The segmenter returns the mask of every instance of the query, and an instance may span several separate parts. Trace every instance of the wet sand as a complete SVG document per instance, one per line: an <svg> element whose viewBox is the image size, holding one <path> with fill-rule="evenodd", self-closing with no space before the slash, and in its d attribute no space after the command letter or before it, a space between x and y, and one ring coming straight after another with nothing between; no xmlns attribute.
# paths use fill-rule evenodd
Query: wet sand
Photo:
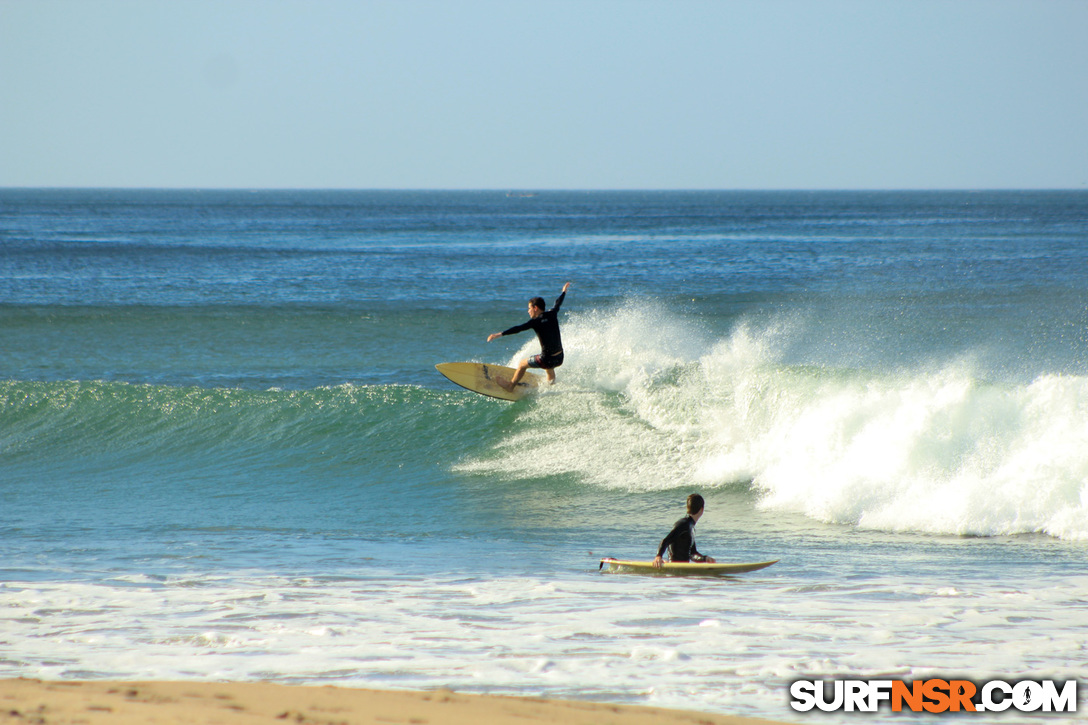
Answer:
<svg viewBox="0 0 1088 725"><path fill-rule="evenodd" d="M294 723L306 725L406 724L481 725L549 724L562 725L753 725L770 721L689 711L538 698L459 694L446 690L422 692L283 685L264 683L71 681L43 681L27 679L0 680L0 723L34 725L142 725L146 724L241 725L256 723Z"/></svg>

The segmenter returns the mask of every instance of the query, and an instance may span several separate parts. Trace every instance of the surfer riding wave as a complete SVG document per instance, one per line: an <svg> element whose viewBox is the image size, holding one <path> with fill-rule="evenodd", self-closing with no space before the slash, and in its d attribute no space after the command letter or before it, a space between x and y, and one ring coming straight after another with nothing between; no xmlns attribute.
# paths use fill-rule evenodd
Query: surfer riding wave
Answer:
<svg viewBox="0 0 1088 725"><path fill-rule="evenodd" d="M515 373L509 381L499 378L495 380L500 386L512 392L529 368L545 370L549 384L555 382L555 369L563 364L563 351L557 314L571 283L567 282L550 310L545 310L544 298L536 297L529 301L528 306L529 321L488 336L488 342L502 336L515 334L531 329L535 332L541 347L541 353L521 360Z"/></svg>

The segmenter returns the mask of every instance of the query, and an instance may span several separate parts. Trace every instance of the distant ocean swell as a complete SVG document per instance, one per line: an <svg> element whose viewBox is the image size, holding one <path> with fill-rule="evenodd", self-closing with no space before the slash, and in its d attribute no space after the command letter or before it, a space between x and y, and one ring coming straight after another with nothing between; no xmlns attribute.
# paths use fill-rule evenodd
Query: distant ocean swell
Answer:
<svg viewBox="0 0 1088 725"><path fill-rule="evenodd" d="M521 410L518 428L483 455L459 462L457 469L512 478L569 475L594 485L637 491L679 487L751 485L766 509L799 512L816 520L878 530L985 536L1042 533L1065 539L1088 539L1088 376L1042 374L1025 384L990 382L957 360L922 370L861 371L786 364L777 349L786 332L771 325L761 330L739 325L727 339L715 339L656 310L574 316L565 331L565 346L577 352L561 370L561 384Z"/></svg>

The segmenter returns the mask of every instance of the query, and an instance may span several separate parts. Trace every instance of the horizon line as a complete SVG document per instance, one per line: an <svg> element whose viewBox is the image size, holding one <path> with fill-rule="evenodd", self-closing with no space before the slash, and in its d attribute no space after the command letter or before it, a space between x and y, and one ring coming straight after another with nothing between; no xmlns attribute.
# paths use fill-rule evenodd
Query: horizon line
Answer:
<svg viewBox="0 0 1088 725"><path fill-rule="evenodd" d="M1088 191L1087 184L1081 187L919 187L828 188L780 187L758 188L726 187L722 188L706 187L675 188L671 187L618 187L612 188L542 187L404 187L270 186L266 187L234 186L72 186L68 185L38 186L0 185L0 191L150 191L173 192L300 192L435 193L495 193L531 195L553 193L915 193L938 192L979 193L1008 192L1073 192Z"/></svg>

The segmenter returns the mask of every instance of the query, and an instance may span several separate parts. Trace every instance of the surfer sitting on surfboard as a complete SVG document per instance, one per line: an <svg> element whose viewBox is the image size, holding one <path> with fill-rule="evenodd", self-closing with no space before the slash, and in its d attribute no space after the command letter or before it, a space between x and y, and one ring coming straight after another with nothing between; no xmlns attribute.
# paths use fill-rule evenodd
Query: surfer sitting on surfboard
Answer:
<svg viewBox="0 0 1088 725"><path fill-rule="evenodd" d="M704 499L698 494L691 494L687 499L687 516L676 522L673 529L662 541L657 554L652 563L655 568L659 568L664 564L663 555L668 548L671 562L698 562L715 563L714 559L701 554L696 550L694 533L696 523L701 517L705 509Z"/></svg>
<svg viewBox="0 0 1088 725"><path fill-rule="evenodd" d="M552 309L546 311L544 299L536 296L528 304L528 311L530 318L527 322L510 328L502 332L489 335L487 341L506 335L511 335L530 329L534 330L541 345L541 353L526 359L521 360L515 373L509 382L502 378L496 378L496 382L506 390L512 391L525 374L528 368L545 369L549 383L555 383L555 374L554 369L563 364L563 352L557 314L571 283L566 282Z"/></svg>

